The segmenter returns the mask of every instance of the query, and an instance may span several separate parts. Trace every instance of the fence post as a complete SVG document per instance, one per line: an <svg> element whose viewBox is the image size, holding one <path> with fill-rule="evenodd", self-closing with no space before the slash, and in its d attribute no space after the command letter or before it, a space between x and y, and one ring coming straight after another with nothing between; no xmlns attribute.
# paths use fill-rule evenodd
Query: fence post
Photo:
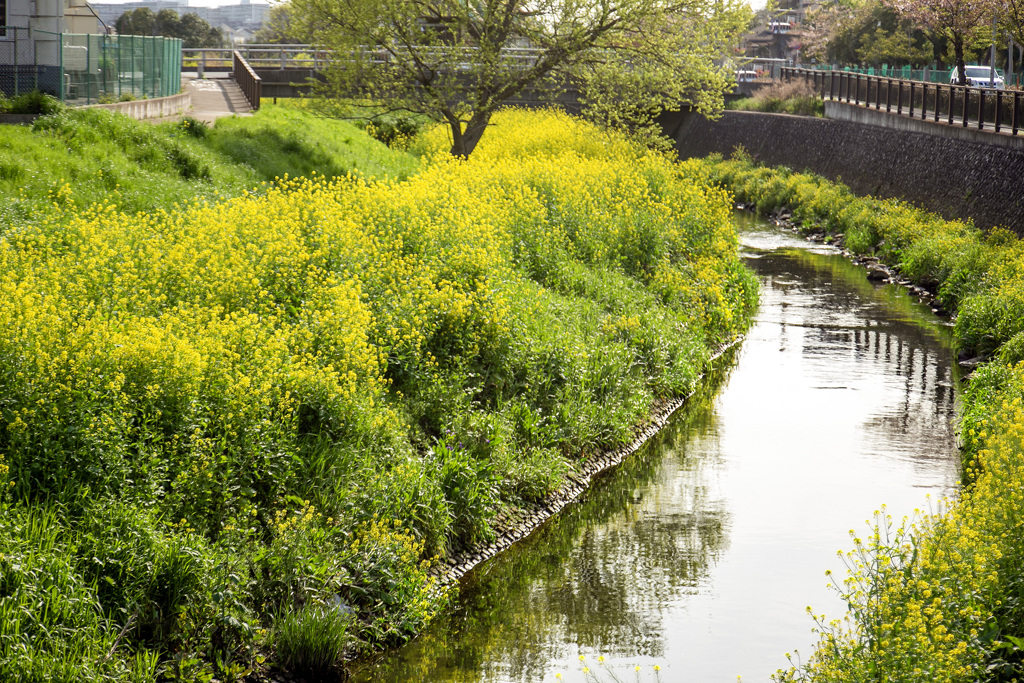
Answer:
<svg viewBox="0 0 1024 683"><path fill-rule="evenodd" d="M896 84L898 89L897 96L897 114L902 114L903 92L902 84L902 80L896 80Z"/></svg>
<svg viewBox="0 0 1024 683"><path fill-rule="evenodd" d="M1001 126L1002 90L996 90L994 126L995 132L1000 132Z"/></svg>
<svg viewBox="0 0 1024 683"><path fill-rule="evenodd" d="M1017 136L1019 127L1018 120L1019 98L1020 92L1015 90L1013 93L1012 104L1012 113L1011 118L1012 134Z"/></svg>
<svg viewBox="0 0 1024 683"><path fill-rule="evenodd" d="M948 88L949 92L949 102L947 116L948 121L946 122L950 125L952 125L954 121L954 116L953 112L955 99L954 101L955 86L949 84Z"/></svg>
<svg viewBox="0 0 1024 683"><path fill-rule="evenodd" d="M962 127L967 127L968 125L969 88L963 85L962 119Z"/></svg>
<svg viewBox="0 0 1024 683"><path fill-rule="evenodd" d="M935 85L934 118L934 122L939 122L940 106L940 95L941 85L937 83Z"/></svg>
<svg viewBox="0 0 1024 683"><path fill-rule="evenodd" d="M909 81L909 114L910 118L914 118L914 93L915 85L913 81Z"/></svg>
<svg viewBox="0 0 1024 683"><path fill-rule="evenodd" d="M977 127L979 130L983 129L984 115L984 111L985 89L979 88L978 107L978 118Z"/></svg>

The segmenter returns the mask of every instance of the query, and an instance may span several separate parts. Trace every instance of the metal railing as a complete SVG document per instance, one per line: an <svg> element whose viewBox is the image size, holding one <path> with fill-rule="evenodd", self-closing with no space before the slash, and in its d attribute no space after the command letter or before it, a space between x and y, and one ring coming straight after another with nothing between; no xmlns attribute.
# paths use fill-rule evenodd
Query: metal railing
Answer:
<svg viewBox="0 0 1024 683"><path fill-rule="evenodd" d="M239 46L235 49L187 48L182 50L182 70L197 71L200 76L207 71L229 71L233 66L233 52L238 52L253 69L318 70L328 65L334 54L329 50L312 45L298 44L284 45L262 44ZM438 47L418 50L418 55L430 61L445 61L456 66L477 62L478 47ZM502 48L501 53L502 62L513 68L530 68L544 52L533 48ZM372 63L387 63L393 60L391 53L383 48L363 47L361 56Z"/></svg>
<svg viewBox="0 0 1024 683"><path fill-rule="evenodd" d="M840 71L826 71L798 68L783 68L782 75L783 80L804 79L811 83L817 93L826 99L854 104L901 115L905 114L913 118L998 132L1005 130L1017 136L1024 117L1021 92L890 78Z"/></svg>
<svg viewBox="0 0 1024 683"><path fill-rule="evenodd" d="M259 109L261 100L262 83L261 79L254 71L247 61L244 59L239 51L233 51L233 67L232 76L242 91L254 111Z"/></svg>

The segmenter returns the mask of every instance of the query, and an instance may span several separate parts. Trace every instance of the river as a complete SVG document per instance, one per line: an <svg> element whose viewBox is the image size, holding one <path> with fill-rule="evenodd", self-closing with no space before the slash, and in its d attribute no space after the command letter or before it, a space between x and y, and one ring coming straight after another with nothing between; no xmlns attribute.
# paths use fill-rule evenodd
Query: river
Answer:
<svg viewBox="0 0 1024 683"><path fill-rule="evenodd" d="M956 491L959 476L952 421L959 374L952 360L950 328L898 286L869 284L864 271L831 248L810 243L741 214L743 255L761 281L761 306L746 339L657 437L530 537L474 571L464 580L456 611L404 647L363 668L357 681L499 682L611 680L714 681L766 681L776 669L787 666L786 652L810 653L814 638L807 606L830 617L842 617L846 607L828 586L825 570L846 571L837 551L851 549L850 530L863 531L882 504L897 519Z"/></svg>

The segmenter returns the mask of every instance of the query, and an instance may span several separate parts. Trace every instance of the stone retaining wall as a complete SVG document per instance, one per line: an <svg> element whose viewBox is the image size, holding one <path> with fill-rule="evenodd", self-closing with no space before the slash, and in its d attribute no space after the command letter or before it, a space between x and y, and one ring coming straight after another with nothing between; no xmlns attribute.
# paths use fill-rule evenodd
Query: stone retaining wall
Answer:
<svg viewBox="0 0 1024 683"><path fill-rule="evenodd" d="M949 218L972 218L978 227L1005 226L1024 237L1024 150L969 140L955 139L906 130L895 130L858 122L753 112L727 111L717 122L689 112L665 118L662 122L667 132L677 141L677 150L681 158L702 157L715 152L728 156L740 145L759 161L770 165L810 171L850 186L857 194L904 199Z"/></svg>

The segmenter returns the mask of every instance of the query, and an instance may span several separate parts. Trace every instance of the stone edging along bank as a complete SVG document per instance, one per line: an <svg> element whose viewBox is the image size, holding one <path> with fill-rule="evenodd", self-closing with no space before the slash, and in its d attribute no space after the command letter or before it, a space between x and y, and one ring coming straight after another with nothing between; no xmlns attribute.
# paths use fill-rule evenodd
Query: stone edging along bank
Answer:
<svg viewBox="0 0 1024 683"><path fill-rule="evenodd" d="M556 491L543 500L523 509L502 512L496 519L496 538L492 541L475 545L440 562L431 573L439 579L440 586L450 586L487 560L492 558L533 533L545 522L571 503L576 501L590 486L596 477L617 467L628 457L639 450L648 440L664 428L670 418L693 395L692 391L687 395L655 404L649 419L640 425L633 441L615 450L598 454L584 463L581 471L567 474L567 481ZM730 349L742 342L746 336L742 335L718 349L709 359L709 363L717 361ZM703 374L696 381L701 382L706 378Z"/></svg>

